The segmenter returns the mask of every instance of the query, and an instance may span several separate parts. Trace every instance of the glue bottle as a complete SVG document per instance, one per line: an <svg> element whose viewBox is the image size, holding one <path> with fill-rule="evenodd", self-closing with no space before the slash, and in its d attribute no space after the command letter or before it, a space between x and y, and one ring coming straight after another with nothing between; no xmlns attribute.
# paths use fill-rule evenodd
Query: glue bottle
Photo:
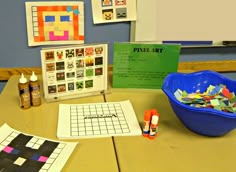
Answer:
<svg viewBox="0 0 236 172"><path fill-rule="evenodd" d="M150 110L146 110L144 116L144 122L143 131L143 135L144 137L148 137L150 129L150 125L152 116L152 111Z"/></svg>
<svg viewBox="0 0 236 172"><path fill-rule="evenodd" d="M32 75L30 77L29 86L31 101L31 105L33 106L37 106L41 105L41 101L40 88L40 84L38 80L38 77L36 76L34 72L32 72Z"/></svg>
<svg viewBox="0 0 236 172"><path fill-rule="evenodd" d="M27 109L31 107L30 96L29 88L29 84L26 78L25 78L23 73L22 72L21 77L19 80L18 87L20 99L20 107L23 109Z"/></svg>

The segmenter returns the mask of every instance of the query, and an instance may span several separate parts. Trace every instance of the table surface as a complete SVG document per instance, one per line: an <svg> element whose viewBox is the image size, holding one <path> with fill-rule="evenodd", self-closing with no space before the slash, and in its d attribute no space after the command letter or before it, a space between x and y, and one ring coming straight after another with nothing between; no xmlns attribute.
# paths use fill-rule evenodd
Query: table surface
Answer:
<svg viewBox="0 0 236 172"><path fill-rule="evenodd" d="M19 105L19 99L17 86L19 77L17 75L10 78L0 96L0 126L6 123L11 127L24 133L25 133L42 137L59 141L72 141L79 142L69 159L65 165L62 171L69 172L79 171L86 172L96 171L99 172L117 172L119 171L117 163L115 151L113 145L113 138L109 137L105 138L87 139L80 139L66 140L56 138L58 116L59 104L62 103L68 104L81 103L91 103L104 102L104 96L94 96L75 99L68 100L64 100L59 102L53 102L47 103L43 97L42 100L42 104L37 107L31 107L30 109L22 110ZM42 82L41 84L41 90L42 88Z"/></svg>
<svg viewBox="0 0 236 172"><path fill-rule="evenodd" d="M236 131L232 131L226 135L221 137L208 137L196 134L184 127L182 123L177 118L172 110L168 101L162 90L128 89L113 89L110 94L106 94L106 102L112 102L117 101L130 100L132 104L141 128L143 125L143 117L145 110L155 108L159 111L160 115L158 130L158 135L154 140L150 140L141 136L123 136L107 138L85 139L74 139L69 141L80 141L62 171L79 171L88 172L92 171L105 172L114 172L118 171L125 172L144 172L159 171L163 172L167 171L184 172L236 172L235 162L236 148ZM33 107L27 110L20 109L19 104L19 100L17 86L19 76L13 76L9 80L0 96L0 105L1 111L0 116L0 125L6 123L15 129L30 134L51 139L58 140L56 136L58 111L58 107L59 103L91 103L104 102L103 96L94 96L68 100L64 100L59 102L46 103L42 98L42 105L38 107ZM69 140L60 140L64 142Z"/></svg>

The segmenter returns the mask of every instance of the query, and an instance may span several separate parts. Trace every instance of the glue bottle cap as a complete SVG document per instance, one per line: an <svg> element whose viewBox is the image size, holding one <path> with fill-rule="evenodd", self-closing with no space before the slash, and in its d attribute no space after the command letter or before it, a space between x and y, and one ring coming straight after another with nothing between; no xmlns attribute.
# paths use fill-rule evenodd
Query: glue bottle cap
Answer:
<svg viewBox="0 0 236 172"><path fill-rule="evenodd" d="M23 84L27 82L27 79L25 78L23 73L22 72L21 77L19 80L20 81L18 82Z"/></svg>
<svg viewBox="0 0 236 172"><path fill-rule="evenodd" d="M34 72L33 70L31 77L30 75L30 81L37 81L38 78L37 77Z"/></svg>

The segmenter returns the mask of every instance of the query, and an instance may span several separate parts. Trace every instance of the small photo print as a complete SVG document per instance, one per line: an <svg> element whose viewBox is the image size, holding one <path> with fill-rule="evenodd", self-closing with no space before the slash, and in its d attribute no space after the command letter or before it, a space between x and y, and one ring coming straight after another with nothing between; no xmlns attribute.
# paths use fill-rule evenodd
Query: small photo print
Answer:
<svg viewBox="0 0 236 172"><path fill-rule="evenodd" d="M81 78L84 77L84 70L77 70L76 72L76 76L77 78Z"/></svg>
<svg viewBox="0 0 236 172"><path fill-rule="evenodd" d="M95 60L95 65L102 65L103 63L103 57L96 57Z"/></svg>
<svg viewBox="0 0 236 172"><path fill-rule="evenodd" d="M66 74L67 78L74 78L75 76L75 72L67 72Z"/></svg>
<svg viewBox="0 0 236 172"><path fill-rule="evenodd" d="M58 81L66 80L65 79L65 73L63 72L60 72L56 73L57 82Z"/></svg>
<svg viewBox="0 0 236 172"><path fill-rule="evenodd" d="M74 50L75 49L67 49L66 52L66 58L70 58L75 57L75 54L73 53L75 53Z"/></svg>
<svg viewBox="0 0 236 172"><path fill-rule="evenodd" d="M85 81L85 88L89 88L93 87L93 80L89 80Z"/></svg>
<svg viewBox="0 0 236 172"><path fill-rule="evenodd" d="M65 69L65 65L64 62L56 62L56 70L64 70Z"/></svg>
<svg viewBox="0 0 236 172"><path fill-rule="evenodd" d="M116 11L116 18L118 19L127 18L127 12L126 8L117 8Z"/></svg>
<svg viewBox="0 0 236 172"><path fill-rule="evenodd" d="M94 58L90 57L86 57L85 60L85 65L88 66L93 66L94 64Z"/></svg>
<svg viewBox="0 0 236 172"><path fill-rule="evenodd" d="M49 52L45 52L45 59L46 61L53 60L54 60L54 51L47 51Z"/></svg>
<svg viewBox="0 0 236 172"><path fill-rule="evenodd" d="M103 20L113 20L113 9L104 9L103 11L102 9Z"/></svg>
<svg viewBox="0 0 236 172"><path fill-rule="evenodd" d="M74 69L74 61L73 60L69 60L65 63L67 63L66 66L67 64L67 69L70 70Z"/></svg>
<svg viewBox="0 0 236 172"><path fill-rule="evenodd" d="M115 5L126 5L126 0L115 0Z"/></svg>
<svg viewBox="0 0 236 172"><path fill-rule="evenodd" d="M94 54L93 50L94 52L93 47L89 47L85 49L85 56L92 56Z"/></svg>
<svg viewBox="0 0 236 172"><path fill-rule="evenodd" d="M84 59L78 59L80 60L76 60L76 66L77 68L81 68L84 67Z"/></svg>
<svg viewBox="0 0 236 172"><path fill-rule="evenodd" d="M103 68L96 68L95 71L95 76L103 75Z"/></svg>
<svg viewBox="0 0 236 172"><path fill-rule="evenodd" d="M112 6L112 0L100 0L102 1L102 5L103 7L106 6Z"/></svg>
<svg viewBox="0 0 236 172"><path fill-rule="evenodd" d="M52 84L56 82L56 79L54 71L53 73L47 73L47 78L48 84Z"/></svg>
<svg viewBox="0 0 236 172"><path fill-rule="evenodd" d="M55 63L46 63L46 70L47 72L54 71L55 71Z"/></svg>
<svg viewBox="0 0 236 172"><path fill-rule="evenodd" d="M95 50L95 54L98 55L102 54L103 52L103 47L96 47Z"/></svg>
<svg viewBox="0 0 236 172"><path fill-rule="evenodd" d="M62 60L63 58L63 51L57 51L56 54L56 56L58 60Z"/></svg>
<svg viewBox="0 0 236 172"><path fill-rule="evenodd" d="M53 86L48 86L48 93L51 94L56 93L56 85L51 85Z"/></svg>
<svg viewBox="0 0 236 172"><path fill-rule="evenodd" d="M93 74L93 69L86 69L86 77L91 77L95 74Z"/></svg>
<svg viewBox="0 0 236 172"><path fill-rule="evenodd" d="M59 84L57 88L58 90L56 91L61 92L65 92L66 90L66 84Z"/></svg>
<svg viewBox="0 0 236 172"><path fill-rule="evenodd" d="M84 87L84 82L82 81L77 81L76 84L76 89L83 89Z"/></svg>
<svg viewBox="0 0 236 172"><path fill-rule="evenodd" d="M84 48L80 48L76 49L76 57L83 57L84 55Z"/></svg>
<svg viewBox="0 0 236 172"><path fill-rule="evenodd" d="M69 91L73 91L74 89L74 82L69 83L66 85L68 85L68 89Z"/></svg>

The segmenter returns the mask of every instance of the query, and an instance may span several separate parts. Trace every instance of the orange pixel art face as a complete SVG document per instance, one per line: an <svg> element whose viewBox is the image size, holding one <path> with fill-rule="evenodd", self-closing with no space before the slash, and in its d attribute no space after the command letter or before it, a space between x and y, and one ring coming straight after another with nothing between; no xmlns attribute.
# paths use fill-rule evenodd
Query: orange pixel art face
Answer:
<svg viewBox="0 0 236 172"><path fill-rule="evenodd" d="M28 25L28 31L31 31L32 37L31 41L35 44L40 45L44 44L48 44L69 43L84 43L84 24L83 9L83 5L78 5L78 3L73 5L59 5L49 5L51 4L46 5L34 4L33 2L25 4L29 7L30 5L30 11L28 11L32 16L32 26L30 30ZM29 33L28 34L28 38L30 38Z"/></svg>

